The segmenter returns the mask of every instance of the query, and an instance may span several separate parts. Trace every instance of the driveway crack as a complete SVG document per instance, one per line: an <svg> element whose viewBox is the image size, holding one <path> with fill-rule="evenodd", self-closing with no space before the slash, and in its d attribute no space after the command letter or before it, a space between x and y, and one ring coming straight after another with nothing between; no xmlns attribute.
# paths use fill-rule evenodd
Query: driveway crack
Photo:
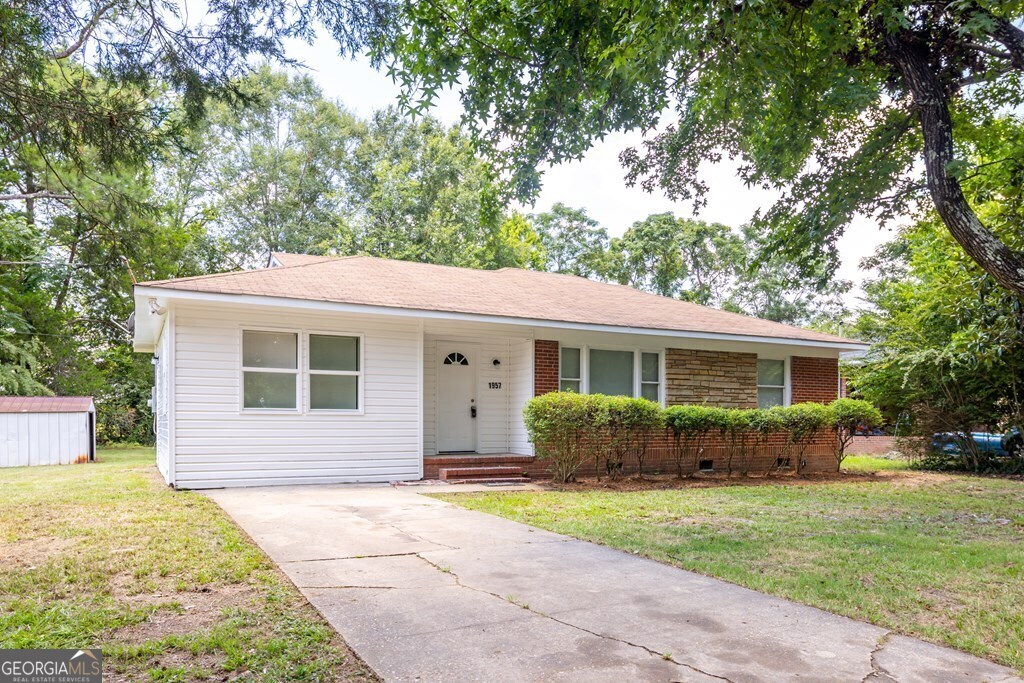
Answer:
<svg viewBox="0 0 1024 683"><path fill-rule="evenodd" d="M394 557L414 556L419 554L415 552L406 552L404 553L377 554L320 558L315 558L296 560L275 560L279 565L292 564L296 564L316 562L326 562L344 560L351 560Z"/></svg>
<svg viewBox="0 0 1024 683"><path fill-rule="evenodd" d="M373 585L349 585L327 585L305 586L301 586L301 589L362 589L387 590L401 590L395 586Z"/></svg>
<svg viewBox="0 0 1024 683"><path fill-rule="evenodd" d="M460 577L448 567L440 565L417 553L419 558L439 571L451 575L457 586L478 592L512 604L533 614L587 634L606 640L617 642L628 646L640 649L651 655L702 675L729 683L733 683L730 679L701 669L688 663L677 660L669 653L660 652L642 644L633 642L606 634L593 631L544 613L532 608L527 604L517 601L512 596L505 596L480 588L463 583Z"/></svg>
<svg viewBox="0 0 1024 683"><path fill-rule="evenodd" d="M458 550L458 547L449 545L438 541L427 539L417 534L403 529L394 523L387 523L387 525L399 532L417 540L421 542L439 546L452 550Z"/></svg>
<svg viewBox="0 0 1024 683"><path fill-rule="evenodd" d="M872 671L862 679L862 683L898 683L897 679L877 662L877 656L886 646L893 633L887 630L878 640L870 655L870 663Z"/></svg>

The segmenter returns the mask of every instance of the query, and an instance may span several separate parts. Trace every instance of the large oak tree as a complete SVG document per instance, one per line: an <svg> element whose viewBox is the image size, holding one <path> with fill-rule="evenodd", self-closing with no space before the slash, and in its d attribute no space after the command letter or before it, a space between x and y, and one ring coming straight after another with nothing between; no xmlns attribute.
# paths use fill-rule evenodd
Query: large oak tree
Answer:
<svg viewBox="0 0 1024 683"><path fill-rule="evenodd" d="M700 204L707 190L699 172L702 162L736 158L745 182L781 189L783 199L757 218L772 227L776 245L814 270L835 263L835 242L853 215L863 212L886 220L929 197L947 229L969 255L1007 290L1024 296L1024 253L1010 247L999 230L1021 231L1020 224L996 228L981 221L960 185L965 176L989 172L966 161L975 145L983 143L991 117L1024 104L1024 32L1020 28L1024 4L1018 0L865 0L846 2L819 0L685 0L681 2L583 1L524 3L517 0L408 2L407 19L395 39L381 44L379 56L389 55L413 102L425 103L444 86L460 87L467 123L474 126L477 141L505 162L505 170L522 197L536 195L544 163L576 159L607 132L637 130L649 133L644 145L621 153L628 181ZM993 164L1020 164L1020 159L1001 159Z"/></svg>

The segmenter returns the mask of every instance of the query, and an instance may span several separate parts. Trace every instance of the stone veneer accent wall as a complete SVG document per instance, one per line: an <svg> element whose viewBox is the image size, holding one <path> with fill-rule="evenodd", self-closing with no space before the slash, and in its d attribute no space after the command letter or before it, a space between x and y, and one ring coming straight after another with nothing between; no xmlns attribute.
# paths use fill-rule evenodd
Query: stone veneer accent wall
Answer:
<svg viewBox="0 0 1024 683"><path fill-rule="evenodd" d="M674 349L665 350L665 396L667 405L682 404L703 404L720 407L743 408L757 408L757 354L714 351Z"/></svg>
<svg viewBox="0 0 1024 683"><path fill-rule="evenodd" d="M793 356L790 363L791 379L791 403L810 402L830 403L839 396L839 387L838 360L834 358L821 358Z"/></svg>
<svg viewBox="0 0 1024 683"><path fill-rule="evenodd" d="M536 396L559 390L559 342L550 340L534 340L534 391Z"/></svg>

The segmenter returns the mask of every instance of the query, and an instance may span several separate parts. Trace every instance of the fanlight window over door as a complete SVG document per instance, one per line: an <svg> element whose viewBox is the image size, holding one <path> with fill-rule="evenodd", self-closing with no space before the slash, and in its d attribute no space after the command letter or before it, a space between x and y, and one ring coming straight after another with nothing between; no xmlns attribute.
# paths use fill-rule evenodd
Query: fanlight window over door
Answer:
<svg viewBox="0 0 1024 683"><path fill-rule="evenodd" d="M458 352L452 352L445 357L443 364L448 365L459 365L466 366L469 364L467 358L462 354Z"/></svg>

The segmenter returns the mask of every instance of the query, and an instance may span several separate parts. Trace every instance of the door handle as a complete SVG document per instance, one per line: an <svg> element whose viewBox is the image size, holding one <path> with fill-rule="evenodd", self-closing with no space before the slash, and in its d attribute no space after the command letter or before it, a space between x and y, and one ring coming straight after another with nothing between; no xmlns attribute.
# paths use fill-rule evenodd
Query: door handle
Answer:
<svg viewBox="0 0 1024 683"><path fill-rule="evenodd" d="M475 405L471 406L471 418L476 418L477 416L477 408Z"/></svg>

